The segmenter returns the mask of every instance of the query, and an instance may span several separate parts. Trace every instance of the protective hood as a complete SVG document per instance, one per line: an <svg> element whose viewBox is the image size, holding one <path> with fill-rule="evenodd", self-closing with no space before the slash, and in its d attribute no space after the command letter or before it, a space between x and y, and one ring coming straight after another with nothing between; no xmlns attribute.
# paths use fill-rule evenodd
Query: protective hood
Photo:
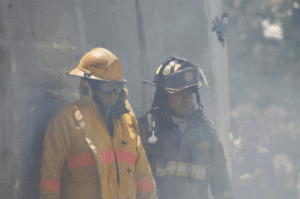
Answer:
<svg viewBox="0 0 300 199"><path fill-rule="evenodd" d="M120 115L128 112L132 115L135 116L133 111L127 99L128 93L128 91L126 87L124 87L122 92L121 93L119 98L115 105L112 108L113 113L114 111L114 115ZM79 89L80 95L80 103L84 103L81 105L85 106L90 103L95 103L95 101L93 99L92 92L91 88L89 84L85 78L81 78Z"/></svg>

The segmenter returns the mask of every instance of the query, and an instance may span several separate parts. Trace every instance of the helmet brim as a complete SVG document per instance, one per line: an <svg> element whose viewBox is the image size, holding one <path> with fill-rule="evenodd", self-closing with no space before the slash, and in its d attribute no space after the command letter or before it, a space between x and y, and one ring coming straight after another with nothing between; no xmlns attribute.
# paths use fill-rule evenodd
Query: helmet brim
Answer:
<svg viewBox="0 0 300 199"><path fill-rule="evenodd" d="M196 86L198 90L199 89L203 86L202 85L196 84L194 85L189 85L185 87L178 89L171 88L165 87L167 88L163 89L169 93L173 94L184 89L189 88L195 86ZM156 86L155 82L154 81L144 80L143 83L153 85L151 86Z"/></svg>
<svg viewBox="0 0 300 199"><path fill-rule="evenodd" d="M193 87L197 87L197 89L200 89L201 87L201 85L196 84L194 85L189 85L185 87L178 89L168 88L164 89L169 93L173 94L183 90L186 89Z"/></svg>
<svg viewBox="0 0 300 199"><path fill-rule="evenodd" d="M156 86L155 82L152 80L153 81L145 80L144 79L143 83L149 84L153 86Z"/></svg>
<svg viewBox="0 0 300 199"><path fill-rule="evenodd" d="M107 80L97 77L93 75L88 76L85 74L86 73L82 71L77 68L76 68L72 70L68 73L66 74L69 76L73 76L84 77L95 80L110 82L120 82L125 83L127 82L126 79L122 78L121 79L117 81Z"/></svg>

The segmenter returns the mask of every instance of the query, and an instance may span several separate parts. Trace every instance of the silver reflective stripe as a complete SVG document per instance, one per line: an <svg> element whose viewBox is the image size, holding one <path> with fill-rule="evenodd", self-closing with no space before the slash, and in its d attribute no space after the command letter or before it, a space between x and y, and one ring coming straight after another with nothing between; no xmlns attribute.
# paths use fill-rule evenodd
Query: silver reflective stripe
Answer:
<svg viewBox="0 0 300 199"><path fill-rule="evenodd" d="M78 123L78 124L83 132L84 132L85 128L85 124L82 112L79 110L78 109L75 113L75 117ZM85 109L81 110L84 111L84 110Z"/></svg>
<svg viewBox="0 0 300 199"><path fill-rule="evenodd" d="M158 176L173 175L176 173L177 162L168 162L168 163L165 169L161 169L160 167L157 167L156 171Z"/></svg>

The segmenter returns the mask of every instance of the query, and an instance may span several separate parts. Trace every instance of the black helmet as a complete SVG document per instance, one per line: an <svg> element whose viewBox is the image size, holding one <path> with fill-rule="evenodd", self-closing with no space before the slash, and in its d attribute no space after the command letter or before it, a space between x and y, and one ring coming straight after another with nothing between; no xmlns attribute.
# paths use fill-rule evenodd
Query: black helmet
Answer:
<svg viewBox="0 0 300 199"><path fill-rule="evenodd" d="M193 92L196 94L198 107L203 112L203 107L200 101L200 96L198 90L200 88L204 85L208 88L208 84L202 70L198 68L189 62L185 59L180 58L176 57L170 57L160 65L157 69L153 81L143 81L143 83L147 83L151 85L156 86L156 90L151 110L147 114L148 121L149 125L149 130L152 134L148 141L150 143L155 143L157 139L155 136L155 132L156 132L159 125L155 125L156 121L163 123L161 120L160 114L164 112L167 108L166 104L168 95L168 93L172 94L187 88L192 88Z"/></svg>
<svg viewBox="0 0 300 199"><path fill-rule="evenodd" d="M208 85L202 70L198 68L189 62L185 59L180 58L176 57L170 57L159 66L156 71L153 81L142 81L144 82L157 87L157 90L161 89L170 93L175 93L186 88L194 86L199 89L204 85L208 87Z"/></svg>

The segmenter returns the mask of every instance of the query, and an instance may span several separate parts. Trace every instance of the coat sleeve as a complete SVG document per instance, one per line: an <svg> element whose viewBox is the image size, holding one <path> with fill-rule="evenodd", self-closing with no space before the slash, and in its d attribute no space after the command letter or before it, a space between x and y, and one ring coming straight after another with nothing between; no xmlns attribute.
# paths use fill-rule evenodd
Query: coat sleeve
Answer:
<svg viewBox="0 0 300 199"><path fill-rule="evenodd" d="M136 164L135 177L136 185L137 199L157 199L156 190L156 186L155 181L152 174L148 160L144 150L139 133L137 136L137 151ZM133 118L133 123L135 128L137 132L139 132L139 128L137 122L135 118Z"/></svg>
<svg viewBox="0 0 300 199"><path fill-rule="evenodd" d="M58 199L60 198L60 180L61 170L64 164L64 163L68 156L70 147L70 139L67 122L66 118L61 115L56 115L49 123L45 135L44 140L44 144L42 160L41 176L40 185L40 198L43 199L45 198Z"/></svg>
<svg viewBox="0 0 300 199"><path fill-rule="evenodd" d="M209 185L210 185L211 192L215 199L235 199L235 197L232 191L229 175L227 164L227 162L223 148L223 146L219 139L214 126L212 122L208 120L208 124L209 132L211 132L211 149L210 153L211 155L210 159L210 163L208 167Z"/></svg>

